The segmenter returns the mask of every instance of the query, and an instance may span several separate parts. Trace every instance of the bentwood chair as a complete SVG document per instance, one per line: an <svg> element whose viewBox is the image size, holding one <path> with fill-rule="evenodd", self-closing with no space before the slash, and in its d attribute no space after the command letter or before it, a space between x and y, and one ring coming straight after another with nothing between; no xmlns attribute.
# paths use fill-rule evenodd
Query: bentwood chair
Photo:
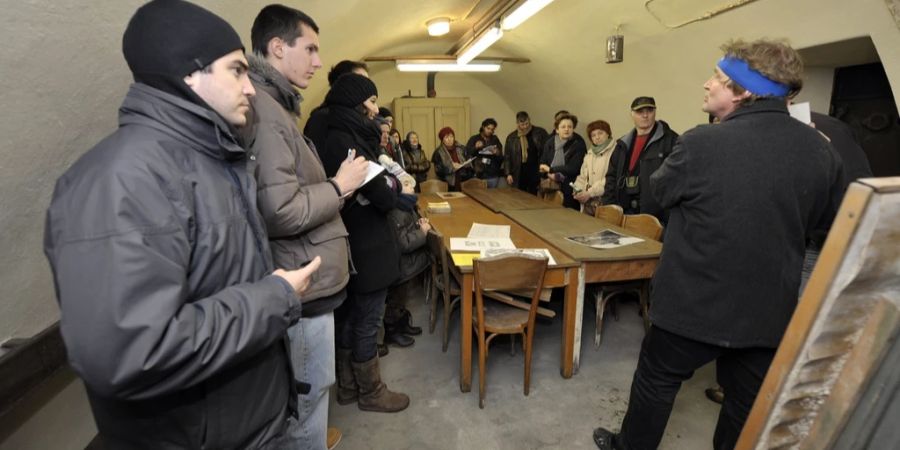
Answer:
<svg viewBox="0 0 900 450"><path fill-rule="evenodd" d="M595 210L594 217L617 226L621 226L624 218L624 212L621 206L613 204L597 206Z"/></svg>
<svg viewBox="0 0 900 450"><path fill-rule="evenodd" d="M438 297L443 301L443 338L442 351L446 352L448 348L450 315L455 307L459 304L461 292L460 283L451 275L450 265L445 248L442 234L433 229L428 232L426 240L431 266L431 275L429 287L426 291L426 302L431 302L429 323L430 333L434 332L437 319L437 309Z"/></svg>
<svg viewBox="0 0 900 450"><path fill-rule="evenodd" d="M531 365L536 316L544 277L548 262L547 258L528 255L499 255L499 256L475 259L474 266L475 310L473 316L473 326L478 338L479 362L479 407L483 409L485 402L486 374L486 363L489 345L494 338L500 335L522 335L525 356L524 369L524 395L529 395L531 372ZM490 299L487 294L494 291L511 291L530 293L530 306L528 310L519 309Z"/></svg>
<svg viewBox="0 0 900 450"><path fill-rule="evenodd" d="M596 316L595 335L594 339L595 347L599 347L602 339L602 328L604 312L610 301L617 295L625 293L636 293L640 300L640 309L644 324L645 331L649 330L650 326L649 317L649 305L646 297L647 279L635 282L615 283L604 285L595 298ZM634 215L625 215L621 226L633 234L648 239L658 241L662 234L664 228L655 216L648 214L638 214ZM614 303L611 307L614 320L618 320L618 315L615 310Z"/></svg>
<svg viewBox="0 0 900 450"><path fill-rule="evenodd" d="M434 179L430 179L419 183L420 193L424 194L442 192L448 192L449 188L449 184L441 180Z"/></svg>
<svg viewBox="0 0 900 450"><path fill-rule="evenodd" d="M460 188L464 193L468 189L487 189L487 181L480 179L476 178L472 178L465 181L460 184Z"/></svg>

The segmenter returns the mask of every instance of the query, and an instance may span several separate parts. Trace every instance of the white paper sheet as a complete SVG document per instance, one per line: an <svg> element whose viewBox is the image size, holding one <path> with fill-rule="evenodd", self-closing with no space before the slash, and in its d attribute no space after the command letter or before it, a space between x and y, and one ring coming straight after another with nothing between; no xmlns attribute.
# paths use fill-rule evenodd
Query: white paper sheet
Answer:
<svg viewBox="0 0 900 450"><path fill-rule="evenodd" d="M804 102L792 104L788 106L789 112L792 117L808 125L811 123L810 102Z"/></svg>
<svg viewBox="0 0 900 450"><path fill-rule="evenodd" d="M386 169L379 164L372 161L368 161L368 169L365 180L360 184L360 187L366 184L372 180L376 176L380 173Z"/></svg>
<svg viewBox="0 0 900 450"><path fill-rule="evenodd" d="M467 236L469 238L509 238L510 234L510 225L492 225L476 223L473 223Z"/></svg>
<svg viewBox="0 0 900 450"><path fill-rule="evenodd" d="M480 252L481 250L498 249L514 249L516 248L512 241L508 238L461 238L450 238L450 247L451 251L473 252Z"/></svg>

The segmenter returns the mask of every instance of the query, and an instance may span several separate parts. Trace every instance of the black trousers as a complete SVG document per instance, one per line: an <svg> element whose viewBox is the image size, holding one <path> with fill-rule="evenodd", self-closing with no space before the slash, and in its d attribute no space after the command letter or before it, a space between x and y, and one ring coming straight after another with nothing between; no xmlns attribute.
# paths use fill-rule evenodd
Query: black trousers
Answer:
<svg viewBox="0 0 900 450"><path fill-rule="evenodd" d="M775 348L727 348L692 340L653 326L643 340L638 364L632 384L628 409L619 434L618 444L629 450L656 449L661 441L674 401L683 381L691 377L694 371L712 360L716 360L717 380L726 395L720 412L713 441L715 450L733 449L775 353Z"/></svg>

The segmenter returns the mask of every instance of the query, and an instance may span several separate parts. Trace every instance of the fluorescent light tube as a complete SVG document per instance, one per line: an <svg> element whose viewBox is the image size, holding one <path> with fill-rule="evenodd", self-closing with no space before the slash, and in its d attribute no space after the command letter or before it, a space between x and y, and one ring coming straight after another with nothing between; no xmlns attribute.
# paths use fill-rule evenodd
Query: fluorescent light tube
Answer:
<svg viewBox="0 0 900 450"><path fill-rule="evenodd" d="M503 18L502 21L501 26L503 30L510 30L515 28L553 1L554 0L527 0L523 3L511 13Z"/></svg>
<svg viewBox="0 0 900 450"><path fill-rule="evenodd" d="M498 25L494 25L481 34L469 47L458 56L457 63L461 65L465 65L472 61L476 57L502 37L503 32Z"/></svg>
<svg viewBox="0 0 900 450"><path fill-rule="evenodd" d="M402 72L496 72L500 70L501 66L501 62L491 61L480 61L462 65L454 61L428 60L396 60L396 68Z"/></svg>

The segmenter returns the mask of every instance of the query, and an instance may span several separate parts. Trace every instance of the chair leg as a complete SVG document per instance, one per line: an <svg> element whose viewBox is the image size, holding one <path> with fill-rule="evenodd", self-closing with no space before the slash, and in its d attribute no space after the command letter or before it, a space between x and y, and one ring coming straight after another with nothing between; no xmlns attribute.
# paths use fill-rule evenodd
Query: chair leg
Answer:
<svg viewBox="0 0 900 450"><path fill-rule="evenodd" d="M603 291L602 290L595 296L596 317L594 343L596 348L600 347L602 336L602 327L605 307L609 299L603 295Z"/></svg>
<svg viewBox="0 0 900 450"><path fill-rule="evenodd" d="M437 316L437 312L436 311L438 302L436 297L437 293L437 288L436 283L432 280L430 288L432 301L430 307L429 324L430 334L433 334L435 329Z"/></svg>
<svg viewBox="0 0 900 450"><path fill-rule="evenodd" d="M486 370L487 348L484 337L478 333L476 333L478 342L479 356L479 408L484 409L485 402L486 380Z"/></svg>
<svg viewBox="0 0 900 450"><path fill-rule="evenodd" d="M524 395L528 397L530 390L530 385L531 367L533 346L529 341L527 335L523 333L523 341L525 356L524 391Z"/></svg>
<svg viewBox="0 0 900 450"><path fill-rule="evenodd" d="M442 350L445 354L447 352L449 339L449 334L450 308L450 303L449 298L445 295L444 300L443 322L444 327L443 332L443 339ZM463 332L463 330L460 331Z"/></svg>
<svg viewBox="0 0 900 450"><path fill-rule="evenodd" d="M514 333L509 335L510 341L510 356L515 356L516 352L515 345L515 337Z"/></svg>

